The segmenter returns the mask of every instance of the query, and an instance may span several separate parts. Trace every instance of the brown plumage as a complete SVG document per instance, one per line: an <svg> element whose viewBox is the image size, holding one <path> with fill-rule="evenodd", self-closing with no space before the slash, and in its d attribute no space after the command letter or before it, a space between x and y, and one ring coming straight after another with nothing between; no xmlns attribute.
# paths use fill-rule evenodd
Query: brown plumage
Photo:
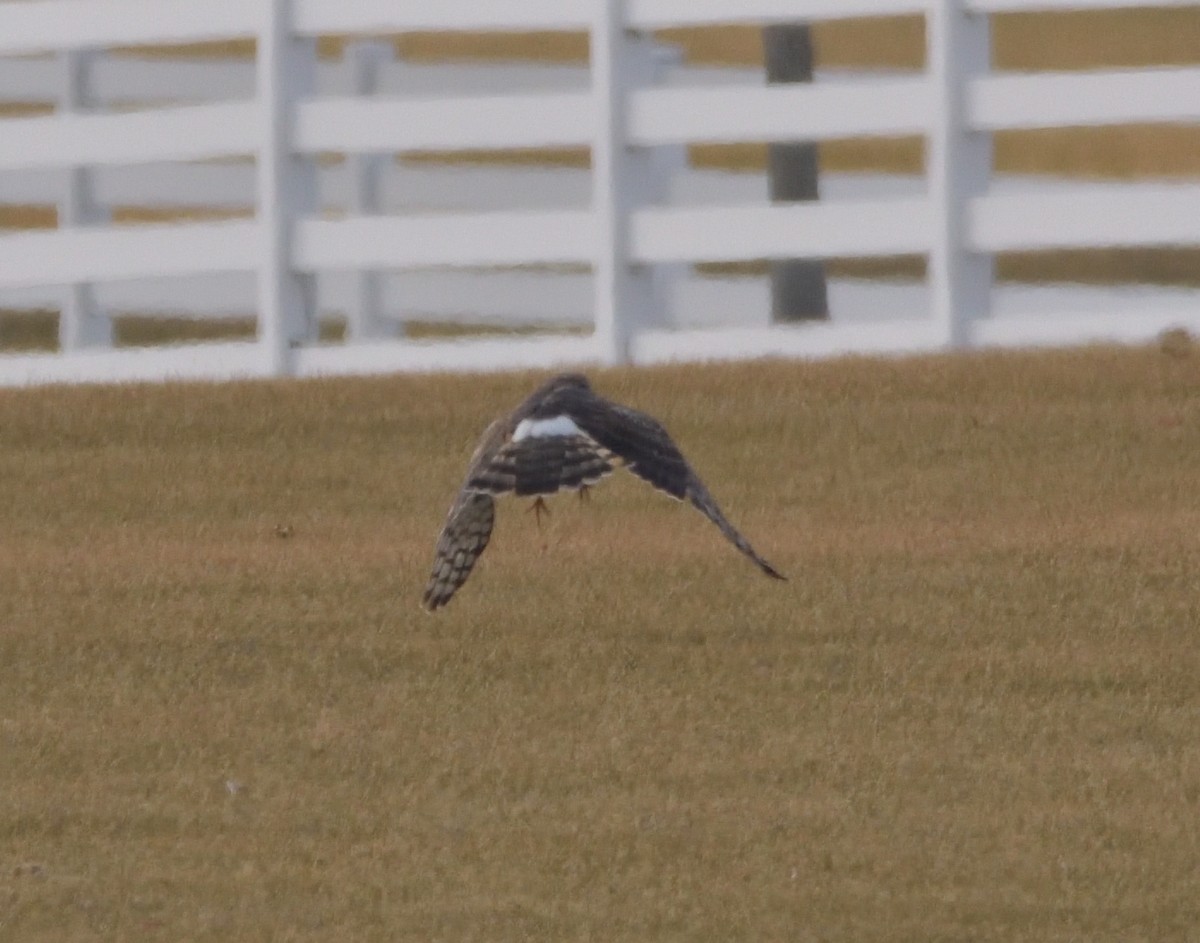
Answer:
<svg viewBox="0 0 1200 943"><path fill-rule="evenodd" d="M465 481L451 509L437 544L433 569L424 593L423 605L432 611L446 604L467 578L490 538L494 517L494 498L506 494L541 497L565 490L583 491L608 475L618 463L678 501L686 499L714 523L733 544L771 578L784 579L731 524L659 422L648 415L599 397L582 374L561 374L544 383L507 416L493 422L485 432L471 460Z"/></svg>

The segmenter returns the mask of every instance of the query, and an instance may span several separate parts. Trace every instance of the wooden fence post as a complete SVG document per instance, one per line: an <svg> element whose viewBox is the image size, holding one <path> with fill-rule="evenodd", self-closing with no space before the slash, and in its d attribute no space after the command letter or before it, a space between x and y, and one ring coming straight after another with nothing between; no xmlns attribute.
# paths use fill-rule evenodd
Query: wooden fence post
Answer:
<svg viewBox="0 0 1200 943"><path fill-rule="evenodd" d="M59 321L59 341L61 350L68 351L91 347L111 347L113 340L113 327L111 319L98 303L94 286L85 283L68 285ZM94 189L94 173L90 167L77 166L67 168L64 190L58 202L58 225L59 229L104 225L111 223L111 212L97 201ZM90 89L92 68L102 51L87 49L70 49L57 54L61 70L58 108L60 113L86 112L94 104Z"/></svg>
<svg viewBox="0 0 1200 943"><path fill-rule="evenodd" d="M316 336L317 326L314 277L296 272L292 265L292 243L296 221L317 207L317 184L314 160L295 153L293 146L295 102L311 94L315 85L316 48L314 39L296 37L292 30L292 0L271 0L263 5L266 16L258 38L256 63L257 93L261 111L261 136L257 160L257 218L262 241L258 287L258 339L266 358L265 369L272 376L286 375L292 371L292 348Z"/></svg>
<svg viewBox="0 0 1200 943"><path fill-rule="evenodd" d="M653 323L657 318L651 267L630 264L630 216L639 204L648 180L652 179L649 150L631 148L628 142L627 106L630 92L651 79L655 67L648 45L629 35L624 25L624 0L594 0L594 17L590 34L591 77L597 122L591 152L592 210L596 225L597 243L593 263L595 335L601 360L608 365L628 362L631 337L638 325Z"/></svg>
<svg viewBox="0 0 1200 943"><path fill-rule="evenodd" d="M402 334L402 323L385 315L382 273L374 270L360 270L354 273L353 287L346 313L347 341L360 341L396 337ZM349 188L348 211L354 215L376 215L382 207L381 188L391 155L374 153L357 153L346 157ZM350 93L359 96L374 96L379 90L379 71L383 64L395 58L395 46L389 42L374 40L347 43L344 52L344 62L350 73Z"/></svg>
<svg viewBox="0 0 1200 943"><path fill-rule="evenodd" d="M970 80L991 70L990 25L988 15L968 12L962 0L937 0L931 5L926 22L928 70L934 93L934 112L927 149L929 193L936 228L927 271L933 317L943 330L944 341L951 349L971 345L973 324L988 314L994 274L993 257L971 252L968 245L968 216L971 199L987 191L992 171L992 141L990 133L973 130L968 126L966 91Z"/></svg>
<svg viewBox="0 0 1200 943"><path fill-rule="evenodd" d="M823 259L772 259L770 265L772 320L776 322L827 320L829 315L825 266ZM819 197L818 180L819 155L817 141L794 142L789 141L768 143L768 171L769 197L772 202L816 201ZM762 35L767 83L813 83L814 54L810 28L806 23L765 26Z"/></svg>

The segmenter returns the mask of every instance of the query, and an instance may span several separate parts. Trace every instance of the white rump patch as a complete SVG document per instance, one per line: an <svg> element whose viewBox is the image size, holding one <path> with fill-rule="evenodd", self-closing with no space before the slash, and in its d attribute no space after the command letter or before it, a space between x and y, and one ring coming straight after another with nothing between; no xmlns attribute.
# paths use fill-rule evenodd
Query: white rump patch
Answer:
<svg viewBox="0 0 1200 943"><path fill-rule="evenodd" d="M514 431L512 441L518 442L530 437L574 436L583 435L582 431L570 417L565 415L544 419L524 419L519 423Z"/></svg>

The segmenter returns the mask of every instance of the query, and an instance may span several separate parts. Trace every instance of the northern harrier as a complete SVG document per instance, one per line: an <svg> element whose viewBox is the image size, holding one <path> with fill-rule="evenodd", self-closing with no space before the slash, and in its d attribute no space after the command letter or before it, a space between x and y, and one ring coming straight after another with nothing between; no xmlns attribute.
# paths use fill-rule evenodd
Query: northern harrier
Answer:
<svg viewBox="0 0 1200 943"><path fill-rule="evenodd" d="M580 491L581 498L587 488L613 472L617 463L677 500L687 499L769 577L784 579L731 524L660 423L648 415L599 397L582 374L561 374L544 383L510 414L493 422L485 432L470 461L466 480L451 508L437 543L435 563L422 602L431 612L446 604L467 578L489 540L494 522L494 498L506 494L537 497L532 509L539 514L545 509L542 497L564 490Z"/></svg>

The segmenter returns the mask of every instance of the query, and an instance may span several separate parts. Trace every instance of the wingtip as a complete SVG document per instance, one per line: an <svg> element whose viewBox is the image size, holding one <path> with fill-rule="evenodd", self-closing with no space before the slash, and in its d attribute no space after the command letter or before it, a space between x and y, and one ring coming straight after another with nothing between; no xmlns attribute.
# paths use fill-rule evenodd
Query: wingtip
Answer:
<svg viewBox="0 0 1200 943"><path fill-rule="evenodd" d="M771 564L767 560L760 556L751 548L746 554L764 574L776 580L786 581L789 579L780 572Z"/></svg>

